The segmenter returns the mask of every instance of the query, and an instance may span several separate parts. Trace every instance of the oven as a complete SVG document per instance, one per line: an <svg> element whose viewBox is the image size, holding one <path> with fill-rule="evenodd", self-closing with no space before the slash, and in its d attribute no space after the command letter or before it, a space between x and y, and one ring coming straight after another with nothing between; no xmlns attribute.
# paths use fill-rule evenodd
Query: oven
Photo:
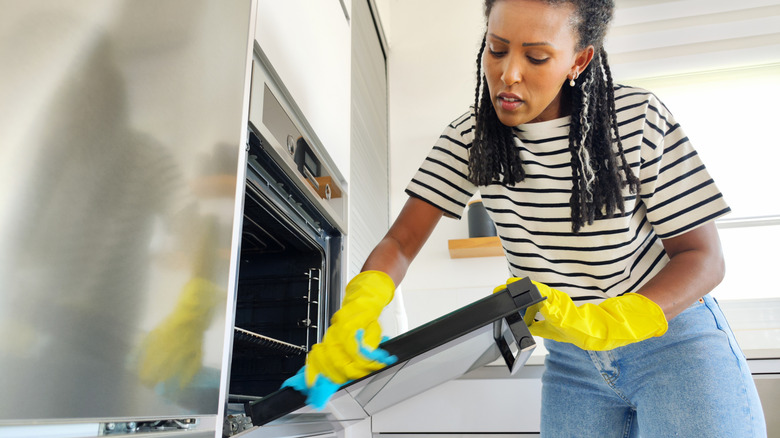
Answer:
<svg viewBox="0 0 780 438"><path fill-rule="evenodd" d="M245 193L237 295L235 302L234 342L231 357L230 398L236 401L261 397L277 389L285 379L293 375L303 365L306 352L321 339L333 306L337 306L341 274L343 234L327 220L317 208L290 182L288 174L275 163L264 149L262 139L252 130L249 134L249 160Z"/></svg>
<svg viewBox="0 0 780 438"><path fill-rule="evenodd" d="M346 238L347 200L346 184L327 155L317 143L319 142L259 50L253 62L249 121L247 136L247 162L237 285L227 401L226 435L238 433L250 425L244 413L246 403L259 400L275 391L304 365L306 354L314 344L321 341L331 315L339 308L345 273L344 247Z"/></svg>

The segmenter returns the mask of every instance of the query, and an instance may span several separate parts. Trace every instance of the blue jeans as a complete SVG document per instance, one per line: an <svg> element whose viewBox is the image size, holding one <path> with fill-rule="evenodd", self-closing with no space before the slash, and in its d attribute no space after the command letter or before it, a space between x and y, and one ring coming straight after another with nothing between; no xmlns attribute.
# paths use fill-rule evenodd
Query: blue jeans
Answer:
<svg viewBox="0 0 780 438"><path fill-rule="evenodd" d="M649 438L679 436L689 438L697 437L716 438L766 437L766 426L759 398L744 356L717 303L709 294L672 320L665 335L603 352L585 351L567 343L545 340L545 346L549 352L543 373L541 436L551 438L598 437L640 437Z"/></svg>

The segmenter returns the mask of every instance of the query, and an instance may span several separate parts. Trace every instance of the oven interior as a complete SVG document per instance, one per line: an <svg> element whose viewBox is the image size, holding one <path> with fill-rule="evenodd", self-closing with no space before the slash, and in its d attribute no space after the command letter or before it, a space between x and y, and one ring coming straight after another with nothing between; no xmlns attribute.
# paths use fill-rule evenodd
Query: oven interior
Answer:
<svg viewBox="0 0 780 438"><path fill-rule="evenodd" d="M232 351L229 397L232 402L244 402L262 397L277 390L286 379L292 376L304 365L306 353L321 337L324 328L320 321L327 321L328 297L328 277L334 275L335 261L330 248L335 241L340 249L340 236L319 214L315 205L307 200L281 169L263 149L262 139L250 131L250 154L246 187Z"/></svg>

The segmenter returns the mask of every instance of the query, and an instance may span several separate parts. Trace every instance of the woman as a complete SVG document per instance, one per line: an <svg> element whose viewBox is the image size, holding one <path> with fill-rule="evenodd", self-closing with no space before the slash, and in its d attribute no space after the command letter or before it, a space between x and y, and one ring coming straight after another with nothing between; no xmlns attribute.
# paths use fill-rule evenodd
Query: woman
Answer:
<svg viewBox="0 0 780 438"><path fill-rule="evenodd" d="M613 85L603 41L615 5L610 0L488 0L485 5L487 28L477 61L475 107L447 127L408 188L410 197L396 221L347 288L345 299L322 343L315 346L307 359L306 383L311 389L328 380L339 384L379 368L388 360L376 349L381 334L376 319L442 215L460 217L467 201L478 190L496 225L513 277L530 276L548 298L539 310L542 322L526 315L532 334L544 337L548 353L543 381L542 436L734 436L754 437L766 435L761 406L744 357L716 303L708 294L724 276L724 264L714 219L729 212L729 208L673 116L654 95L641 89Z"/></svg>

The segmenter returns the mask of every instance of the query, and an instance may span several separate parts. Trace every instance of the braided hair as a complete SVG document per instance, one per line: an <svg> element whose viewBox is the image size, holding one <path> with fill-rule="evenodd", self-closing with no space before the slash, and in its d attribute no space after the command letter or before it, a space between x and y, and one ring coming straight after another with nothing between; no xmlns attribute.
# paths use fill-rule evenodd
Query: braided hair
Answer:
<svg viewBox="0 0 780 438"><path fill-rule="evenodd" d="M576 233L586 224L592 224L595 219L613 217L618 209L623 215L625 211L622 189L628 186L631 193L639 192L639 180L632 172L625 156L619 134L615 108L613 80L603 43L607 28L613 14L614 4L612 0L540 0L552 5L571 3L575 9L570 23L579 37L576 50L581 50L591 44L595 49L594 57L580 77L580 84L568 90L571 107L571 120L569 138L573 186L570 200L572 229ZM525 174L520 156L515 145L513 129L500 122L493 106L486 79L481 69L482 57L487 43L484 37L477 58L477 84L475 92L475 135L469 156L469 180L477 185L488 185L497 181L505 185L512 185L524 180ZM497 0L485 0L485 17L487 18Z"/></svg>

